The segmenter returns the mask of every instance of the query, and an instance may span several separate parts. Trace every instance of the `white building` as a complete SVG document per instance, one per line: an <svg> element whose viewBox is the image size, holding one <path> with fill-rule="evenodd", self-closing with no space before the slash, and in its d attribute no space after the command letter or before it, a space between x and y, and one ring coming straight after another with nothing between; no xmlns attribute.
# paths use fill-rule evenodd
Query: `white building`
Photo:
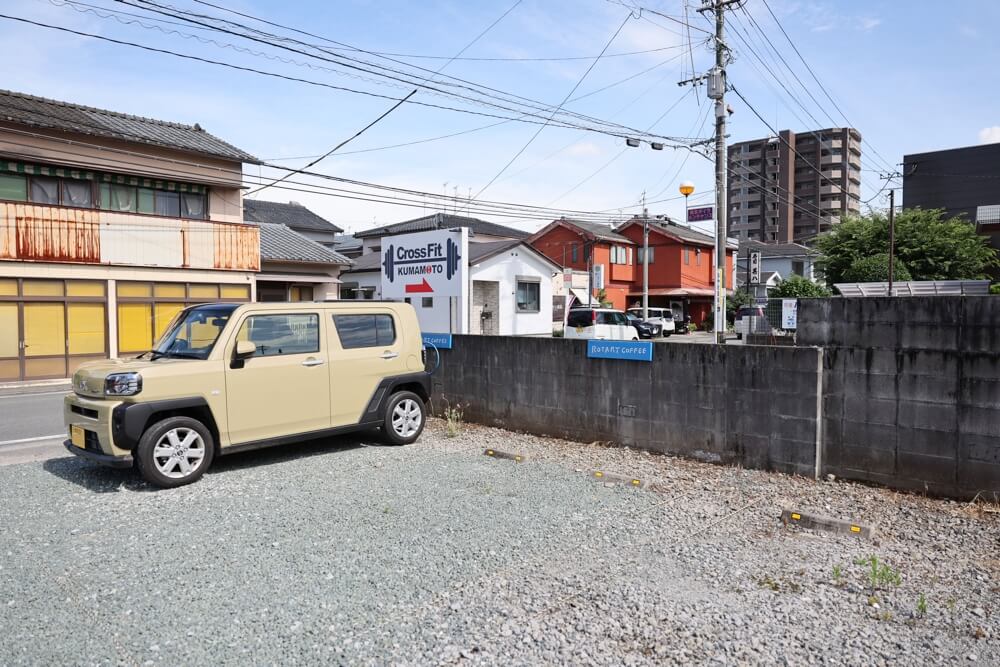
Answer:
<svg viewBox="0 0 1000 667"><path fill-rule="evenodd" d="M553 279L561 272L558 266L520 240L502 240L469 244L469 272L471 303L469 314L462 314L456 300L438 297L417 297L405 299L416 308L422 331L432 333L458 330L458 318L468 317L468 330L474 334L501 335L552 335ZM381 299L381 254L376 251L356 259L353 268L341 274L343 299Z"/></svg>

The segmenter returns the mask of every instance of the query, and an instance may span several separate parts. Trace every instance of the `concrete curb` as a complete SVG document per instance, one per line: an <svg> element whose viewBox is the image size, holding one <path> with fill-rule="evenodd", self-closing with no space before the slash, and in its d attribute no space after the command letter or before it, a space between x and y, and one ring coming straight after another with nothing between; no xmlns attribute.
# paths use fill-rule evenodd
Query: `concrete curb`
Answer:
<svg viewBox="0 0 1000 667"><path fill-rule="evenodd" d="M56 379L41 381L0 383L0 396L8 396L27 395L40 393L55 392L63 390L69 392L72 388L70 379Z"/></svg>
<svg viewBox="0 0 1000 667"><path fill-rule="evenodd" d="M828 531L840 534L858 535L865 538L871 539L875 532L872 526L796 511L785 509L781 515L781 521L785 526L792 524L805 528Z"/></svg>
<svg viewBox="0 0 1000 667"><path fill-rule="evenodd" d="M483 453L487 456L494 458L512 460L518 463L522 462L527 458L525 455L506 452L494 449L486 449Z"/></svg>
<svg viewBox="0 0 1000 667"><path fill-rule="evenodd" d="M590 474L592 478L606 483L619 484L633 488L646 489L649 485L649 481L622 475L597 470L593 470Z"/></svg>

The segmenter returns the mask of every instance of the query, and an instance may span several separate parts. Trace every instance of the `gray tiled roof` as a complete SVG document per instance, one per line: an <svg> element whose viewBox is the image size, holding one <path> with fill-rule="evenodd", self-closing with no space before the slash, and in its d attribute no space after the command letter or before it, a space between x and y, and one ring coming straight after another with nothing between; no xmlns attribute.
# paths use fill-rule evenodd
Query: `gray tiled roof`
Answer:
<svg viewBox="0 0 1000 667"><path fill-rule="evenodd" d="M706 245L714 246L715 241L713 236L687 226L680 224L668 219L650 218L649 223L651 228L657 228L684 241ZM617 228L620 229L629 224L634 223L640 224L644 221L640 218L633 218ZM737 248L737 243L732 239L727 239L727 247L733 249Z"/></svg>
<svg viewBox="0 0 1000 667"><path fill-rule="evenodd" d="M300 204L294 202L284 203L258 200L243 199L244 222L282 224L293 229L336 233L343 232L341 228L321 217Z"/></svg>
<svg viewBox="0 0 1000 667"><path fill-rule="evenodd" d="M312 263L350 265L352 261L342 255L319 244L297 233L285 225L265 223L259 223L260 231L260 251L261 259L267 261L305 262Z"/></svg>
<svg viewBox="0 0 1000 667"><path fill-rule="evenodd" d="M765 243L754 240L745 240L740 242L740 256L745 258L748 252L761 252L762 257L768 258L773 257L787 257L816 256L818 252L800 244L792 243Z"/></svg>
<svg viewBox="0 0 1000 667"><path fill-rule="evenodd" d="M577 228L599 239L617 243L631 244L635 243L632 240L616 232L610 224L595 223L566 218L561 218L555 222L563 223Z"/></svg>
<svg viewBox="0 0 1000 667"><path fill-rule="evenodd" d="M141 117L4 90L0 90L0 120L30 126L118 139L153 145L254 164L260 163L258 159L207 132L197 124L193 126Z"/></svg>
<svg viewBox="0 0 1000 667"><path fill-rule="evenodd" d="M528 238L529 232L508 227L476 218L441 213L437 213L432 215L353 233L357 239L372 238L405 233L462 227L469 227L472 234L480 234L519 239Z"/></svg>

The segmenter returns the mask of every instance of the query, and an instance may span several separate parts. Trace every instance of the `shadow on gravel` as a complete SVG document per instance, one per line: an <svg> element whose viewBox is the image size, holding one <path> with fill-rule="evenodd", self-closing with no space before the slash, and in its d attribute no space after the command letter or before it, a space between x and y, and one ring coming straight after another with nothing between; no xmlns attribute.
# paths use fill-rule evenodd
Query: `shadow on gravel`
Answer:
<svg viewBox="0 0 1000 667"><path fill-rule="evenodd" d="M206 475L222 474L247 468L256 468L311 457L369 447L386 447L375 433L362 432L348 435L308 440L216 457ZM67 457L47 460L43 464L43 469L56 477L75 484L95 493L109 493L122 491L141 492L158 491L156 487L146 483L134 469L118 469L106 467L75 457Z"/></svg>
<svg viewBox="0 0 1000 667"><path fill-rule="evenodd" d="M206 475L214 475L247 468L255 468L299 459L352 450L372 446L383 446L377 436L367 433L356 433L347 435L308 440L217 457Z"/></svg>
<svg viewBox="0 0 1000 667"><path fill-rule="evenodd" d="M131 469L117 469L99 465L76 457L48 459L43 464L43 469L57 477L75 484L95 493L105 493L118 492L123 490L132 491L151 491L156 490L144 482L137 472Z"/></svg>

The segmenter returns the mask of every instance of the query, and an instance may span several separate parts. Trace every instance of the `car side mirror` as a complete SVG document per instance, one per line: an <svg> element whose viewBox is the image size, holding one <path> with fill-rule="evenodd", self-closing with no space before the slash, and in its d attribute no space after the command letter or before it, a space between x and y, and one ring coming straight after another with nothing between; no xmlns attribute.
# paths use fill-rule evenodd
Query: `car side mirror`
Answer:
<svg viewBox="0 0 1000 667"><path fill-rule="evenodd" d="M236 359L245 359L254 355L257 348L253 342L247 341L237 341L234 358Z"/></svg>

